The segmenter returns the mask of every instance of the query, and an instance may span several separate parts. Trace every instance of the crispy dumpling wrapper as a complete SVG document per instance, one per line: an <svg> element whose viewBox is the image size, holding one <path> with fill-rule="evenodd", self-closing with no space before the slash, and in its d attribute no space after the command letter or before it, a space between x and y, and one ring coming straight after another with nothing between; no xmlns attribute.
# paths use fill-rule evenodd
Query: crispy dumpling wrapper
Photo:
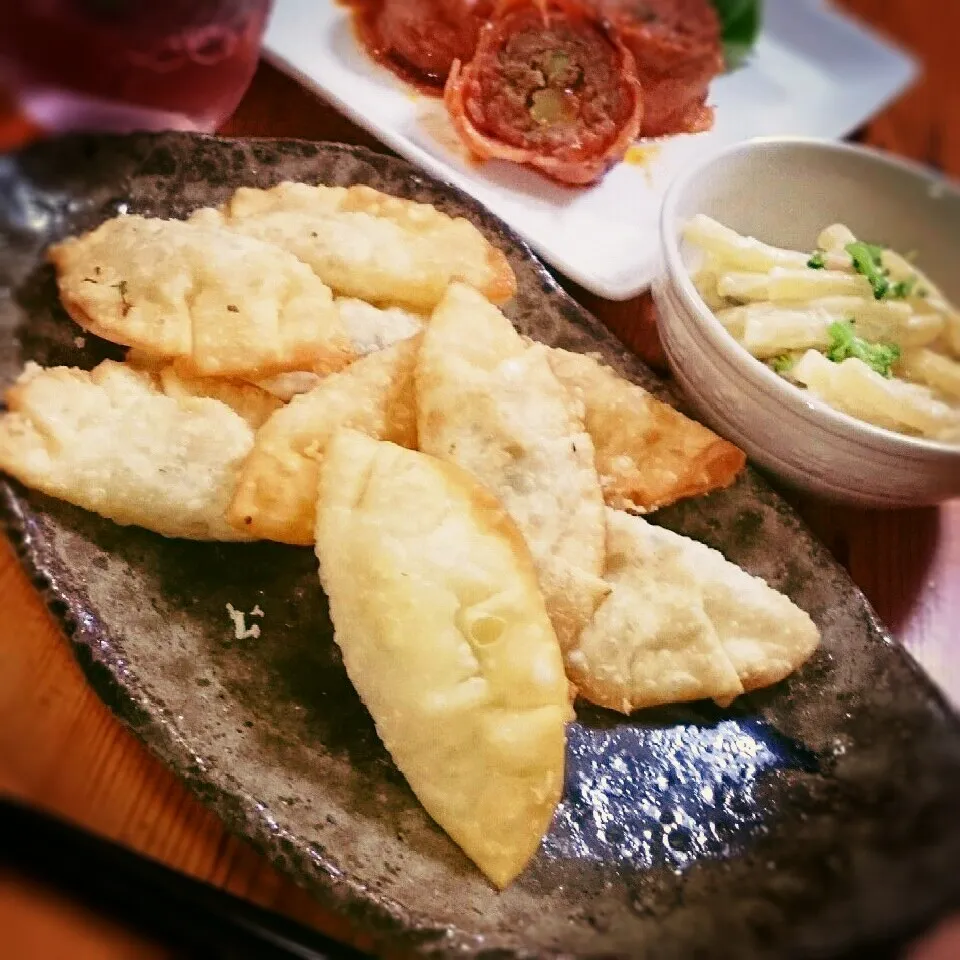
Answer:
<svg viewBox="0 0 960 960"><path fill-rule="evenodd" d="M284 403L272 394L250 383L219 378L197 377L182 373L172 366L166 366L158 372L160 389L168 396L181 398L194 397L206 397L219 400L244 419L255 432L275 413Z"/></svg>
<svg viewBox="0 0 960 960"><path fill-rule="evenodd" d="M297 256L337 293L375 303L389 303L429 312L439 301L451 281L468 282L494 302L503 303L515 294L516 280L504 254L490 243L466 218L448 216L431 205L393 197L361 185L347 188L286 182L268 190L240 188L220 210L205 209L194 213L190 222L214 225L274 243Z"/></svg>
<svg viewBox="0 0 960 960"><path fill-rule="evenodd" d="M295 397L268 420L256 434L253 450L241 469L236 491L226 516L235 527L256 537L305 546L313 544L319 464L328 441L339 427L349 427L374 437L415 448L417 440L413 374L419 336L363 358L346 369L324 379L314 390Z"/></svg>
<svg viewBox="0 0 960 960"><path fill-rule="evenodd" d="M542 600L530 554L519 532L494 497L456 466L344 429L331 440L323 464L315 537L321 577L347 673L374 720L381 739L426 810L498 887L505 887L529 862L549 826L562 793L565 749L565 724L571 715L560 651Z"/></svg>
<svg viewBox="0 0 960 960"><path fill-rule="evenodd" d="M613 588L566 657L567 672L582 698L629 715L634 709L713 698L729 700L745 691L703 606L699 586L680 545L662 540L660 529L625 513L607 509L607 555L605 579Z"/></svg>
<svg viewBox="0 0 960 960"><path fill-rule="evenodd" d="M498 497L526 539L537 567L547 606L562 646L571 644L609 590L601 578L604 569L605 530L603 498L594 463L593 446L575 402L553 374L543 349L528 348L505 316L471 287L454 283L436 310L424 333L415 375L420 450L461 466Z"/></svg>
<svg viewBox="0 0 960 960"><path fill-rule="evenodd" d="M607 509L607 567L605 578L613 589L566 658L567 673L585 699L624 713L646 707L710 698L725 704L741 693L783 680L809 657L819 642L819 633L809 616L778 592L725 559L719 552L625 512Z"/></svg>
<svg viewBox="0 0 960 960"><path fill-rule="evenodd" d="M47 254L55 266L62 303L76 323L98 336L176 362L193 375L255 378L293 369L337 370L355 357L334 305L331 291L309 268L290 253L268 243L223 230L211 230L185 222L128 215L110 219L91 232L53 246Z"/></svg>
<svg viewBox="0 0 960 960"><path fill-rule="evenodd" d="M810 616L787 597L769 586L762 578L753 576L725 558L720 552L703 544L661 528L656 528L664 541L680 544L700 586L704 609L747 692L774 684L786 678L811 657L821 641L819 631Z"/></svg>
<svg viewBox="0 0 960 960"><path fill-rule="evenodd" d="M147 350L134 347L127 350L123 362L128 366L139 371L158 374L163 370L171 366L170 359Z"/></svg>
<svg viewBox="0 0 960 960"><path fill-rule="evenodd" d="M166 396L154 375L107 360L90 372L64 367L44 369L31 364L7 393L8 412L0 415L0 468L30 487L123 524L134 524L170 537L206 540L239 540L247 537L226 522L225 515L241 465L253 445L253 430L243 418L215 398Z"/></svg>
<svg viewBox="0 0 960 960"><path fill-rule="evenodd" d="M358 358L384 349L409 338L421 331L426 320L424 316L396 306L378 307L357 299L340 297L333 301L353 354ZM251 383L283 403L288 402L296 395L310 391L332 372L322 361L317 369L289 370L268 377L238 382ZM158 372L170 364L168 359L133 347L126 355L126 362L139 368ZM184 374L184 378L200 382L201 379ZM206 382L213 386L213 378L207 378Z"/></svg>
<svg viewBox="0 0 960 960"><path fill-rule="evenodd" d="M336 297L335 304L345 331L350 340L352 348L358 356L363 356L386 348L415 335L422 330L427 318L424 314L416 313L398 306L376 306L359 299L350 297Z"/></svg>
<svg viewBox="0 0 960 960"><path fill-rule="evenodd" d="M278 399L283 403L287 403L297 395L311 391L321 383L327 374L318 374L308 370L302 371L289 371L248 382Z"/></svg>
<svg viewBox="0 0 960 960"><path fill-rule="evenodd" d="M594 442L597 468L608 506L646 513L684 498L700 495L731 485L745 465L745 454L728 442L587 355L552 348L548 355L554 375L585 405L585 425Z"/></svg>
<svg viewBox="0 0 960 960"><path fill-rule="evenodd" d="M340 297L335 299L335 305L354 352L360 357L384 349L415 335L423 328L426 317L396 306L379 307L354 298ZM307 392L319 384L327 372L321 370L317 372L309 371L294 371L279 374L267 379L258 381L257 385L285 402L297 394Z"/></svg>

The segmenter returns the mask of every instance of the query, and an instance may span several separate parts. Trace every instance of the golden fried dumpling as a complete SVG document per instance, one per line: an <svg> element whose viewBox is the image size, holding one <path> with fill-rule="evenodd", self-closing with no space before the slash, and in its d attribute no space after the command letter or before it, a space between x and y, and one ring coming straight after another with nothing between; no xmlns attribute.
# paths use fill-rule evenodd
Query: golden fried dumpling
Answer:
<svg viewBox="0 0 960 960"><path fill-rule="evenodd" d="M325 378L311 391L295 396L290 403L277 411L257 432L251 454L244 464L227 517L236 528L259 538L301 545L313 544L319 464L331 435L342 425L408 447L416 447L416 411L413 386L413 370L419 344L419 336L363 358L342 371Z"/></svg>
<svg viewBox="0 0 960 960"><path fill-rule="evenodd" d="M607 566L605 577L612 589L566 658L568 675L584 699L626 713L639 708L709 698L725 704L741 693L783 680L809 657L819 642L819 632L808 615L777 591L724 558L718 551L624 512L607 509Z"/></svg>
<svg viewBox="0 0 960 960"><path fill-rule="evenodd" d="M271 244L224 230L212 230L184 222L129 215L113 218L87 234L61 242L47 252L54 263L62 302L73 319L90 332L117 343L134 347L144 353L177 361L185 370L197 375L253 378L293 369L336 370L355 357L328 287L297 257Z"/></svg>
<svg viewBox="0 0 960 960"><path fill-rule="evenodd" d="M356 298L338 297L334 302L345 332L355 353L360 357L382 350L417 334L424 326L425 316L395 306L378 307ZM257 382L258 386L286 402L299 393L307 392L319 384L327 372L322 369L316 372L309 370L285 372Z"/></svg>
<svg viewBox="0 0 960 960"><path fill-rule="evenodd" d="M605 551L604 502L594 462L594 450L577 405L551 371L544 347L527 346L503 314L471 287L453 283L425 329L416 371L419 447L423 451L463 467L499 498L527 541L536 563L548 610L563 647L573 642L609 589L602 580Z"/></svg>
<svg viewBox="0 0 960 960"><path fill-rule="evenodd" d="M90 371L61 367L45 369L30 364L6 395L8 411L0 416L0 468L28 486L121 523L137 525L170 537L209 540L236 540L248 538L225 521L225 514L241 465L253 445L253 430L243 418L219 400L199 396L166 396L155 376L109 360Z"/></svg>
<svg viewBox="0 0 960 960"><path fill-rule="evenodd" d="M608 506L646 512L688 497L698 496L731 484L745 465L745 454L730 443L589 356L553 348L548 355L553 374L584 404L586 428L594 442L597 468Z"/></svg>
<svg viewBox="0 0 960 960"><path fill-rule="evenodd" d="M315 536L320 575L347 673L374 720L381 739L426 810L499 888L508 884L531 859L550 824L563 789L565 725L571 714L559 646L545 609L530 554L518 530L494 497L456 466L349 430L340 430L328 444L322 470Z"/></svg>
<svg viewBox="0 0 960 960"><path fill-rule="evenodd" d="M192 216L192 222L211 224L274 243L295 254L337 293L375 303L389 303L424 311L433 309L452 280L468 283L499 304L513 297L517 283L505 255L465 218L448 216L431 205L389 196L362 185L347 188L287 182L267 190L240 188L220 210L203 209Z"/></svg>
<svg viewBox="0 0 960 960"><path fill-rule="evenodd" d="M605 578L612 589L565 658L568 675L582 697L592 702L627 714L639 708L710 698L729 700L743 692L742 684L704 609L695 572L686 562L681 546L660 537L661 529L623 512L607 509L607 554Z"/></svg>
<svg viewBox="0 0 960 960"><path fill-rule="evenodd" d="M819 630L809 615L786 596L725 558L719 551L663 528L655 528L657 539L680 548L699 586L704 609L747 692L780 682L801 666L814 653L820 642Z"/></svg>

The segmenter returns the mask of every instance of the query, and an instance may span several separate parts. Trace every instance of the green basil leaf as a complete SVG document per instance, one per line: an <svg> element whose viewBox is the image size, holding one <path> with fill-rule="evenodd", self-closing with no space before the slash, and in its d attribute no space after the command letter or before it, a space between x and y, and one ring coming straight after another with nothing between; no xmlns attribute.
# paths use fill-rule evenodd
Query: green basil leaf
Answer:
<svg viewBox="0 0 960 960"><path fill-rule="evenodd" d="M720 19L725 61L727 71L735 70L743 64L754 47L762 25L762 12L763 0L713 0Z"/></svg>

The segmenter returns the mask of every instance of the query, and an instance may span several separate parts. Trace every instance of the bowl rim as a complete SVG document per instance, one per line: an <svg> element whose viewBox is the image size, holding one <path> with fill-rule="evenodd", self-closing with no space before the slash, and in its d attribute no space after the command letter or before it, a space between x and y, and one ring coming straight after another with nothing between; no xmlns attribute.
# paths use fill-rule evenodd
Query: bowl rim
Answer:
<svg viewBox="0 0 960 960"><path fill-rule="evenodd" d="M927 454L960 459L960 444L911 436L869 423L839 410L775 373L738 343L722 325L700 295L682 258L676 234L678 223L677 207L687 189L710 167L728 156L752 152L768 146L797 147L856 155L866 160L902 170L960 199L960 188L921 163L892 155L876 148L813 137L787 136L765 136L739 142L713 152L684 171L670 186L665 195L660 214L660 245L669 280L701 332L730 365L749 377L757 387L786 404L808 422L837 436L862 442L867 439L872 447L890 452Z"/></svg>

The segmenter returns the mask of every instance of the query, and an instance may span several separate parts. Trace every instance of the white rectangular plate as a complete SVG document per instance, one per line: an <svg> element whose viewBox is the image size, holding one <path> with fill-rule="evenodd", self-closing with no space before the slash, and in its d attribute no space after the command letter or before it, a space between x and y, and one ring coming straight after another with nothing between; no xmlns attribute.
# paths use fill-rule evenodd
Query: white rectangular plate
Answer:
<svg viewBox="0 0 960 960"><path fill-rule="evenodd" d="M440 101L415 93L364 54L353 33L350 12L329 0L277 0L265 40L265 52L280 67L302 81L405 158L471 194L506 221L552 265L589 290L609 299L626 299L646 289L658 270L658 214L666 187L682 168L718 148L756 136L793 135L833 138L848 134L899 92L915 77L915 62L818 0L766 0L764 31L747 66L715 80L710 97L716 108L716 126L709 133L673 137L631 151L631 161L618 164L597 186L579 189L562 187L525 168L499 161L473 162L459 144Z"/></svg>

